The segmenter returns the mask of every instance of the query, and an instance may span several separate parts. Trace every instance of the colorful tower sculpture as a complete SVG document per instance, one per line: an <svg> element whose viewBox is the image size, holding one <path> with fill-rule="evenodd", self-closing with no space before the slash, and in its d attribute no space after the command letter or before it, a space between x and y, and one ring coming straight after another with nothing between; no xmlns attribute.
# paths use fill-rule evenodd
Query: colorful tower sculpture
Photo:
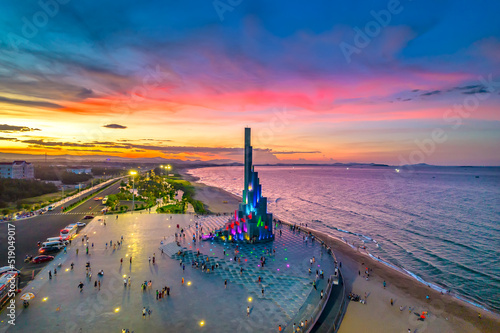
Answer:
<svg viewBox="0 0 500 333"><path fill-rule="evenodd" d="M260 242L273 240L272 221L272 214L267 213L267 198L262 196L262 188L259 181L258 174L254 169L252 162L251 129L245 127L245 137L244 180L243 197L238 210L235 211L235 215L226 225L225 232L228 237L235 240L245 240L251 242Z"/></svg>

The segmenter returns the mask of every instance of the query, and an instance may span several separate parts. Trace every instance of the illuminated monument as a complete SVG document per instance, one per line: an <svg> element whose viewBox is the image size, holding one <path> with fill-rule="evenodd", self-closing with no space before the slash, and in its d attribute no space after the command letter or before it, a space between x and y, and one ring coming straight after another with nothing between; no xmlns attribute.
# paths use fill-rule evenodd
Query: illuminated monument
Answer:
<svg viewBox="0 0 500 333"><path fill-rule="evenodd" d="M245 127L245 146L243 199L235 213L234 217L227 223L223 232L224 236L236 241L245 240L249 242L260 242L273 240L272 221L272 214L267 213L267 198L262 196L262 188L259 181L258 174L254 169L252 162L251 129Z"/></svg>

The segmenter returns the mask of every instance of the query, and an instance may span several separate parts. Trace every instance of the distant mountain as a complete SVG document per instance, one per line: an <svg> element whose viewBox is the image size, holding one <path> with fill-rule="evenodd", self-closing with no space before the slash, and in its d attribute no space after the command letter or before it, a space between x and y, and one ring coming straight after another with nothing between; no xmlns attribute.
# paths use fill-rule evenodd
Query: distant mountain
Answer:
<svg viewBox="0 0 500 333"><path fill-rule="evenodd" d="M162 157L142 158L133 158L113 156L101 155L44 155L26 154L4 153L0 153L0 162L8 162L16 160L25 160L29 162L43 162L45 161L55 163L76 163L74 162L83 163L99 162L102 163L106 162L111 163L135 163L158 164L166 164L170 163L180 165L184 164L187 165L212 165L229 164L236 163L232 160L228 159L217 159L206 161L194 160L167 159Z"/></svg>

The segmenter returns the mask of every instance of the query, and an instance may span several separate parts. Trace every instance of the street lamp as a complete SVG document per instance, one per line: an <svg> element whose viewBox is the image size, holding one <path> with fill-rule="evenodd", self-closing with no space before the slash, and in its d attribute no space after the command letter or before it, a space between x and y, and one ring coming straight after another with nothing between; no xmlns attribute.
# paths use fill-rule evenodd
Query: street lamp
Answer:
<svg viewBox="0 0 500 333"><path fill-rule="evenodd" d="M135 180L134 176L138 173L135 171L130 171L130 175L132 176L133 186L133 193L132 191L133 197L133 203L132 214L135 209Z"/></svg>
<svg viewBox="0 0 500 333"><path fill-rule="evenodd" d="M164 171L164 165L160 165L162 176L164 174L163 169Z"/></svg>
<svg viewBox="0 0 500 333"><path fill-rule="evenodd" d="M166 166L167 170L167 178L168 180L169 173L171 169L171 165L169 164Z"/></svg>

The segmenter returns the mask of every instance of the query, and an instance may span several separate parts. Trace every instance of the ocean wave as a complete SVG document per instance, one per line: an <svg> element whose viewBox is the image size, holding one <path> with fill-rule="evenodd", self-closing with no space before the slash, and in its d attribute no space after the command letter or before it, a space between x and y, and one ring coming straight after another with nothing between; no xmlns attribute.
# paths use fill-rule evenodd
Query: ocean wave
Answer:
<svg viewBox="0 0 500 333"><path fill-rule="evenodd" d="M443 288L440 284L453 287L454 291L471 299L468 303L476 305L483 303L499 312L500 302L491 299L490 295L497 293L500 274L495 265L496 241L499 236L500 211L493 198L499 193L498 188L486 182L480 186L463 182L462 171L439 171L450 176L439 185L434 179L430 184L426 177L415 176L415 181L409 183L404 179L393 179L394 185L398 189L397 196L383 190L386 180L380 178L378 170L362 170L346 179L339 169L326 167L322 170L315 167L305 167L300 170L296 169L293 176L297 180L291 183L283 172L287 167L270 167L258 166L263 186L263 192L269 199L269 212L283 216L283 220L293 223L308 221L313 228L350 244L363 241L374 257L382 257L390 263L396 263L407 270L403 273L429 286L426 280L433 281L436 288ZM241 179L228 174L221 168L200 168L188 172L207 185L220 187L241 197ZM471 290L467 283L457 284L456 276L460 282L465 279L473 279L485 287ZM492 174L500 180L499 169ZM441 191L443 183L449 191ZM471 261L475 256L481 259Z"/></svg>

